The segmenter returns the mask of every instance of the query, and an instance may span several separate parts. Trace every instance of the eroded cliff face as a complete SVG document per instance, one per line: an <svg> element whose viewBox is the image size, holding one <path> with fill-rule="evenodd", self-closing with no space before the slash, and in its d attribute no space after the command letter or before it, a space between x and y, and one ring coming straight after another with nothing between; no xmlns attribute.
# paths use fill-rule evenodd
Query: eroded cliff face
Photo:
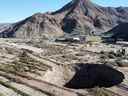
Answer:
<svg viewBox="0 0 128 96"><path fill-rule="evenodd" d="M55 12L50 12L42 14L40 13L35 14L32 16L22 21L16 23L11 26L12 27L7 28L0 33L1 37L8 37L27 38L44 38L42 37L48 38L52 38L62 36L66 33L74 34L74 33L78 35L83 34L81 35L92 34L99 34L103 32L105 32L111 29L117 25L123 22L128 22L128 8L126 7L120 7L116 8L110 7L104 7L97 5L93 3L89 0L73 0L63 7Z"/></svg>
<svg viewBox="0 0 128 96"><path fill-rule="evenodd" d="M5 30L6 34L8 30L8 33L12 33L14 35L12 35L13 37L22 38L37 38L44 37L44 36L48 38L51 37L57 36L61 36L63 35L63 31L60 28L59 21L56 20L56 18L53 18L55 17L49 14L44 14L39 13L35 14L32 16L20 22L13 24L13 27L7 30Z"/></svg>
<svg viewBox="0 0 128 96"><path fill-rule="evenodd" d="M79 28L77 27L80 27L82 31L83 29L86 35L86 31L87 33L88 34L92 32L98 33L98 34L102 32L105 32L109 30L115 26L123 22L128 22L128 16L127 18L128 12L128 8L118 7L119 8L105 7L107 8L99 6L95 4L88 0L76 0L76 2L73 2L72 9L71 8L69 12L68 12L63 20L63 30L66 32L70 32L71 34L72 30Z"/></svg>

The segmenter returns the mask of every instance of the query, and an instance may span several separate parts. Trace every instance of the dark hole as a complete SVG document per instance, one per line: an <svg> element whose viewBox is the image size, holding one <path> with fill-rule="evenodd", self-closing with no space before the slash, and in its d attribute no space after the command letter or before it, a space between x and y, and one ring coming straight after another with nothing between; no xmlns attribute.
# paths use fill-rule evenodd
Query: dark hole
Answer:
<svg viewBox="0 0 128 96"><path fill-rule="evenodd" d="M91 88L98 87L96 86L101 87L111 87L115 85L117 85L121 83L123 81L124 77L123 73L122 73L115 69L106 65L100 64L77 64L75 68L76 69L76 73L72 79L67 83L66 82L65 87L75 89Z"/></svg>

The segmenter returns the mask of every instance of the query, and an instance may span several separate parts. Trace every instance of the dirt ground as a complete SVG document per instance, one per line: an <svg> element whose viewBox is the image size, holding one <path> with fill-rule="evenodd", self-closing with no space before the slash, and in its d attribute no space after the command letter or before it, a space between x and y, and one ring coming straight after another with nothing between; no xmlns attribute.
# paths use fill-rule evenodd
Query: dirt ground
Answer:
<svg viewBox="0 0 128 96"><path fill-rule="evenodd" d="M55 43L57 42L39 41L24 40L16 39L0 39L0 96L95 96L95 89L91 89L87 90L88 89L75 90L64 88L63 85L67 82L74 76L75 72L74 67L76 63L102 64L105 63L119 70L125 74L125 79L123 83L119 86L115 86L111 88L104 89L106 94L107 93L110 95L102 95L105 96L128 96L128 79L127 54L128 50L127 45L123 43L119 44L115 44L95 43L87 43L83 44L73 43L60 43L62 42ZM126 52L126 56L121 57L119 57L125 61L125 66L118 66L116 60L118 60L118 56L113 58L109 57L109 52L117 52L117 51L122 49L123 48ZM108 53L108 58L103 56L107 56Z"/></svg>

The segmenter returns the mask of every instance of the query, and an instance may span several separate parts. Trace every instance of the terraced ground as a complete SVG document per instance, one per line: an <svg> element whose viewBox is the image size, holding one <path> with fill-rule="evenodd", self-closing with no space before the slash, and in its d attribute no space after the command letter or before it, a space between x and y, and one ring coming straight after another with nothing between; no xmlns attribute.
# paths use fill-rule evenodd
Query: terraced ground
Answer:
<svg viewBox="0 0 128 96"><path fill-rule="evenodd" d="M118 45L114 45L98 44L94 44L90 46L87 44L69 44L50 42L38 42L34 41L34 42L28 40L8 39L0 39L0 96L95 96L95 88L93 89L86 89L76 90L64 88L63 85L71 79L75 73L73 67L75 63L81 63L79 62L90 63L100 63L101 58L100 57L100 51L109 51L114 50L114 51L119 49L123 46ZM125 78L124 82L120 85L112 87L113 88L104 89L103 94L105 94L101 96L128 96L128 68L126 67L116 67L116 68L124 73L126 78ZM127 46L126 49L127 51Z"/></svg>

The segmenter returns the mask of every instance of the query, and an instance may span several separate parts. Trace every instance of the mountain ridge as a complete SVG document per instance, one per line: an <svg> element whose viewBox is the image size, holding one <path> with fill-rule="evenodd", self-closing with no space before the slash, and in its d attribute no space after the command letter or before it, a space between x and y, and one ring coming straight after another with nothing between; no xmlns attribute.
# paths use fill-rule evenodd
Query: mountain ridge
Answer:
<svg viewBox="0 0 128 96"><path fill-rule="evenodd" d="M127 23L128 21L128 7L103 7L93 3L89 0L73 0L60 9L54 12L44 13L45 14L39 13L35 14L22 21L15 23L10 27L0 33L0 37L7 37L26 38L40 38L44 37L49 39L50 38L54 38L62 36L64 36L64 34L72 34L76 33L78 35L84 35L96 33L94 34L100 34L109 30L121 23Z"/></svg>

